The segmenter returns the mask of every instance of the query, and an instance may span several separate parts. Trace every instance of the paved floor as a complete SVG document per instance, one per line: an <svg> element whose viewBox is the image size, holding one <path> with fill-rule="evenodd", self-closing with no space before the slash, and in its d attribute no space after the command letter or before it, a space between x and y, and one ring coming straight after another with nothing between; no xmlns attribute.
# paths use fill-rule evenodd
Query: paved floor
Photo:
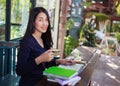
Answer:
<svg viewBox="0 0 120 86"><path fill-rule="evenodd" d="M101 55L101 58L100 56L99 61L95 68L92 78L91 86L120 86L120 57L110 56Z"/></svg>

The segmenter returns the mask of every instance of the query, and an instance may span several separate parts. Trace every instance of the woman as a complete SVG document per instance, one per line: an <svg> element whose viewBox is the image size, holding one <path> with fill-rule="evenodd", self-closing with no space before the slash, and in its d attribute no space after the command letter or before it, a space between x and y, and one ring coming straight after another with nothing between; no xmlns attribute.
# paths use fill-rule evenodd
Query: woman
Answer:
<svg viewBox="0 0 120 86"><path fill-rule="evenodd" d="M18 60L16 68L16 73L20 76L21 76L19 83L19 86L36 86L36 84L40 82L44 77L43 75L43 71L47 68L51 66L54 66L60 64L64 64L73 63L75 62L71 60L61 59L54 59L54 54L50 48L52 47L53 43L51 35L51 30L49 16L47 10L42 7L36 7L31 10L30 13L29 19L27 27L25 34L23 38L20 42L20 48L18 54ZM43 86L42 84L41 86Z"/></svg>

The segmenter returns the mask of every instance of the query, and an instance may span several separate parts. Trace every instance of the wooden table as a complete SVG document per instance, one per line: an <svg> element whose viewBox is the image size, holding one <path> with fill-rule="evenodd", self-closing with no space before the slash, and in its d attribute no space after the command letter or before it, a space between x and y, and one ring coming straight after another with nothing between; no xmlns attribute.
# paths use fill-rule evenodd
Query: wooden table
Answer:
<svg viewBox="0 0 120 86"><path fill-rule="evenodd" d="M81 78L81 80L74 86L90 86L90 85L92 74L94 70L96 64L100 55L95 48L92 48L83 46L79 46L75 49L77 49L83 54L81 54L83 58L84 61L86 61L86 63L83 68L82 70L81 68L81 73L80 71L79 75ZM56 83L54 86L60 86L60 85Z"/></svg>

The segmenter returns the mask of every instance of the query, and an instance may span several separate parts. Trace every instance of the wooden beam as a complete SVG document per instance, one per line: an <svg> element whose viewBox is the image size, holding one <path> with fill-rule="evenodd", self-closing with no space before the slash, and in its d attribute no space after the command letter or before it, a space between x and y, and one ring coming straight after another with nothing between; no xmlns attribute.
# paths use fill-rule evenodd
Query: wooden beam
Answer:
<svg viewBox="0 0 120 86"><path fill-rule="evenodd" d="M60 24L59 31L58 44L58 49L61 51L60 58L64 58L63 57L64 52L63 54L64 51L64 39L66 32L66 21L67 9L68 4L67 6L68 3L68 0L61 0L61 4L60 17Z"/></svg>
<svg viewBox="0 0 120 86"><path fill-rule="evenodd" d="M53 43L54 43L53 48L58 48L58 36L59 32L58 34L59 22L59 17L60 11L59 13L60 9L60 0L56 0L56 1L55 5L56 3L55 8L55 12L54 25L54 29L52 31Z"/></svg>

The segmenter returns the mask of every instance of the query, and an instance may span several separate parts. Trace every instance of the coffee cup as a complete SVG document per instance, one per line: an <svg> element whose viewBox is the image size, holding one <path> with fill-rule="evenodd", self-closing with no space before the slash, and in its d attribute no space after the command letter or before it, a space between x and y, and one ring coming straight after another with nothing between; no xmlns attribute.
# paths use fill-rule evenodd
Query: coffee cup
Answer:
<svg viewBox="0 0 120 86"><path fill-rule="evenodd" d="M60 55L60 50L56 49L52 49L52 51L54 54L54 56Z"/></svg>

